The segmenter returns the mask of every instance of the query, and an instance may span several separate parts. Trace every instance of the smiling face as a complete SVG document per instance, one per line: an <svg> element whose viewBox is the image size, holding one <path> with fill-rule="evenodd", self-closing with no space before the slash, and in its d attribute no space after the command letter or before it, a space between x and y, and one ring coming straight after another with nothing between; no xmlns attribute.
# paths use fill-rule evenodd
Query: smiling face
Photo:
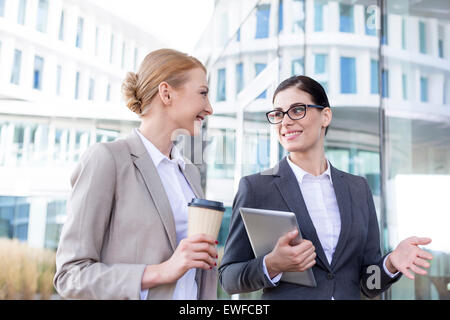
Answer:
<svg viewBox="0 0 450 320"><path fill-rule="evenodd" d="M274 125L276 127L280 144L289 152L299 152L303 153L316 148L323 148L323 142L325 129L329 124L331 120L331 112L330 108L321 109L308 107L304 118L297 120L292 120L286 114L281 123ZM293 103L302 103L308 105L312 105L316 104L310 94L295 87L289 87L277 93L274 100L274 109L278 109L286 112Z"/></svg>
<svg viewBox="0 0 450 320"><path fill-rule="evenodd" d="M195 135L199 133L202 123L206 116L211 115L213 111L210 104L208 96L208 85L205 72L200 68L196 68L188 71L187 74L188 77L186 82L181 86L179 88L170 90L171 102L170 108L167 108L167 117L174 123L176 128L189 131L190 135Z"/></svg>

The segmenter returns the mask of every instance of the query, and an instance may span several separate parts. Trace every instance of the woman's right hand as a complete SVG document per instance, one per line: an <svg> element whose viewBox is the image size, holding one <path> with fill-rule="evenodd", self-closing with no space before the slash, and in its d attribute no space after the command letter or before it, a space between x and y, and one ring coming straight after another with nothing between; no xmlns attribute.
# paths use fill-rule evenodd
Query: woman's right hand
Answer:
<svg viewBox="0 0 450 320"><path fill-rule="evenodd" d="M199 268L209 270L217 265L216 260L218 256L217 250L215 246L217 243L215 239L209 235L203 234L198 234L181 240L172 256L166 261L157 265L148 265L144 272L141 285L142 289L147 289L158 285L175 282L179 279L191 268Z"/></svg>
<svg viewBox="0 0 450 320"><path fill-rule="evenodd" d="M294 245L290 245L291 241L295 239L299 231L295 230L279 238L275 247L266 257L265 261L267 270L271 279L280 273L285 272L293 272L304 271L314 266L316 262L315 259L316 257L315 248L310 240L303 240L298 244Z"/></svg>

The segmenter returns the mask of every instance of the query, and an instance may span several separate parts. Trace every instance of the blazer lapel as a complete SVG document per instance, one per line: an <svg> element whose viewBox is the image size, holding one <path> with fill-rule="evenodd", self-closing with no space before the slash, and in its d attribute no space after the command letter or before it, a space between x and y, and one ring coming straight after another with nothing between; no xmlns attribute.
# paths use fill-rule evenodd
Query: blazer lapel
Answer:
<svg viewBox="0 0 450 320"><path fill-rule="evenodd" d="M291 211L296 215L303 238L307 239L313 242L313 243L316 248L316 254L323 267L330 271L329 264L318 237L314 226L309 214L300 189L298 182L285 157L279 164L279 179L275 179L275 183L281 194L281 195Z"/></svg>
<svg viewBox="0 0 450 320"><path fill-rule="evenodd" d="M126 139L129 146L133 161L135 165L140 172L144 180L146 186L152 198L165 229L169 240L173 250L175 250L177 245L176 240L176 229L172 210L159 175L153 162L145 147L137 134L134 132Z"/></svg>
<svg viewBox="0 0 450 320"><path fill-rule="evenodd" d="M186 163L184 171L180 165L180 169L185 177L187 181L194 193L197 198L204 198L204 194L198 182L196 184L195 174L196 176L196 170L195 165L187 161L186 162L186 157L185 159Z"/></svg>
<svg viewBox="0 0 450 320"><path fill-rule="evenodd" d="M331 174L333 183L333 187L335 192L337 202L339 209L341 221L341 229L336 248L335 253L334 251L331 267L335 269L339 258L341 257L346 245L350 232L352 219L351 218L352 214L351 207L351 197L349 188L348 184L344 181L343 175L340 171L331 166Z"/></svg>

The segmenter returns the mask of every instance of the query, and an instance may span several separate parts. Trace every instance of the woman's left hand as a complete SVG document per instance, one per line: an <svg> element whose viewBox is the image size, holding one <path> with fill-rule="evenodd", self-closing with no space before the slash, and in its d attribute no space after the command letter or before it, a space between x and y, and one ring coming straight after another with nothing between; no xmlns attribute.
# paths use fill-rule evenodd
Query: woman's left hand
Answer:
<svg viewBox="0 0 450 320"><path fill-rule="evenodd" d="M414 279L414 275L409 271L422 275L426 275L427 271L418 267L429 268L431 264L426 260L432 260L433 256L428 252L425 251L418 247L420 245L425 245L430 243L432 239L428 238L410 237L400 242L396 248L388 257L386 261L386 266L392 274L399 271L410 279Z"/></svg>

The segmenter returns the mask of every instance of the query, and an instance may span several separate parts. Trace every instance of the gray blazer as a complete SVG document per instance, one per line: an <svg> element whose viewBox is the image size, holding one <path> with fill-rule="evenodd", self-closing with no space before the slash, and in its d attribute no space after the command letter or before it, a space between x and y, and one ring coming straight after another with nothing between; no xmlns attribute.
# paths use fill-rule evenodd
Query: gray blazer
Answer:
<svg viewBox="0 0 450 320"><path fill-rule="evenodd" d="M331 266L328 262L307 209L296 178L286 159L284 157L277 166L264 172L244 177L240 180L239 189L234 200L229 234L226 242L224 254L219 271L219 280L224 290L230 294L248 292L263 289L262 299L339 299L360 299L360 291L370 298L379 294L400 278L400 274L392 279L385 273L380 248L380 236L376 213L371 192L365 179L338 170L331 166L331 174L341 218L341 230ZM255 258L239 212L239 207L247 207L273 210L290 211L295 213L303 237L311 241L316 249L316 263L312 269L318 286L313 288L292 284L281 281L274 286L264 274L262 257ZM373 275L375 269L379 270L378 285Z"/></svg>
<svg viewBox="0 0 450 320"><path fill-rule="evenodd" d="M177 246L175 224L171 208L158 172L137 133L133 131L126 139L120 139L114 142L96 144L89 148L74 171L71 180L72 189L67 206L67 219L63 227L56 256L56 273L54 277L54 285L60 295L65 298L86 299L140 299L141 281L146 265L162 263L170 258ZM217 268L208 271L197 269L196 278L198 289L198 299L217 299ZM199 170L186 158L185 176L197 197L204 197L201 187ZM148 299L172 299L176 283L151 288L148 293Z"/></svg>

